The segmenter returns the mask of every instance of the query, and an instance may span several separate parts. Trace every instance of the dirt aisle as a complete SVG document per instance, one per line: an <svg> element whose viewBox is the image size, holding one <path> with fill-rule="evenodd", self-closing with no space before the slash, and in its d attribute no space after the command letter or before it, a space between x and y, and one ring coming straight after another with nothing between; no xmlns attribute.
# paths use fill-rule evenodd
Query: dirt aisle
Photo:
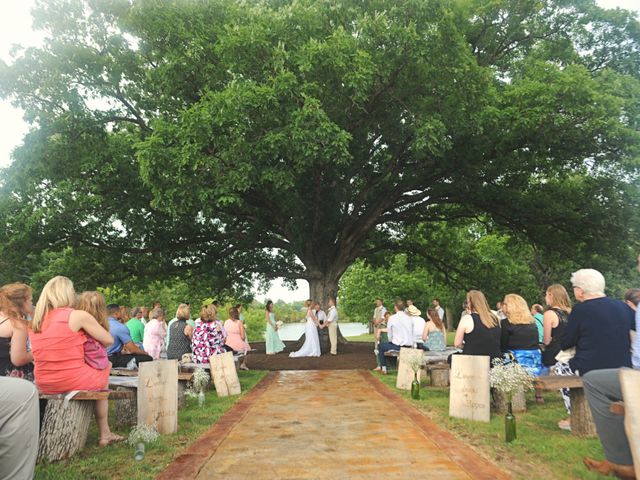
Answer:
<svg viewBox="0 0 640 480"><path fill-rule="evenodd" d="M507 475L472 452L469 448L435 425L406 402L388 389L369 373L361 371L284 371L272 373L266 381L239 403L238 412L231 411L194 445L186 456L180 457L159 477L175 480L180 478L215 479L402 479L415 478L444 479L507 479Z"/></svg>

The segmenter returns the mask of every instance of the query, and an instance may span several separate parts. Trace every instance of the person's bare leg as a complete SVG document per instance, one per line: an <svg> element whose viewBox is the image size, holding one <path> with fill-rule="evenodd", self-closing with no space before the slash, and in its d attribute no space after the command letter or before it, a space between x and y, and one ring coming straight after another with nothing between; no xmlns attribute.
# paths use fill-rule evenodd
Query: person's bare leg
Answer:
<svg viewBox="0 0 640 480"><path fill-rule="evenodd" d="M108 422L108 400L104 399L102 400L96 400L95 412L95 416L99 432L99 445L105 446L112 442L121 440L121 437L111 432Z"/></svg>

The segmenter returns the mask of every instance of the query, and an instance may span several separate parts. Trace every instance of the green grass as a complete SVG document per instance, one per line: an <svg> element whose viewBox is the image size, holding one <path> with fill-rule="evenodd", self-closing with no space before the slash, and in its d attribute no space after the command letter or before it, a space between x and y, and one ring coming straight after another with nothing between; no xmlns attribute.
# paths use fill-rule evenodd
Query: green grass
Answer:
<svg viewBox="0 0 640 480"><path fill-rule="evenodd" d="M363 335L345 337L350 341L357 342L374 342L374 334L361 334ZM455 337L455 332L447 332L447 345L452 345Z"/></svg>
<svg viewBox="0 0 640 480"><path fill-rule="evenodd" d="M606 478L588 471L582 464L583 457L588 456L598 459L605 458L598 438L588 439L579 438L557 428L557 422L567 415L559 393L549 392L544 394L545 404L535 404L532 393L527 398L527 412L515 414L517 423L517 440L509 444L504 443L504 415L492 414L490 423L477 422L450 418L448 414L449 400L449 389L435 388L423 385L420 400L411 400L409 392L395 389L397 372L391 372L386 376L378 377L387 385L429 416L434 421L509 472L517 479L593 479Z"/></svg>
<svg viewBox="0 0 640 480"><path fill-rule="evenodd" d="M178 433L170 435L162 435L158 441L146 446L146 455L142 461L136 462L133 458L133 448L124 442L103 448L97 446L98 436L97 429L93 421L85 449L70 460L47 464L41 464L36 467L35 479L67 480L86 479L107 480L116 479L139 480L155 478L175 457L181 453L238 401L243 395L219 398L213 389L206 393L205 407L200 408L195 398L186 397L186 406L178 412ZM243 394L250 390L266 375L266 371L240 371L239 377ZM124 436L128 435L128 431L117 431L117 433ZM110 415L114 415L111 408Z"/></svg>

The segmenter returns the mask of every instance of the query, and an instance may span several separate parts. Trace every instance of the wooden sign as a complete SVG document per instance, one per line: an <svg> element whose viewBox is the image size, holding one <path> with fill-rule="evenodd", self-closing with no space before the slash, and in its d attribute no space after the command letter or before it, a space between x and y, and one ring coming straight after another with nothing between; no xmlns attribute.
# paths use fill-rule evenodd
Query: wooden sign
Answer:
<svg viewBox="0 0 640 480"><path fill-rule="evenodd" d="M211 374L218 397L223 397L231 395L237 395L241 393L241 388L238 377L232 352L224 352L226 353L213 355L210 358Z"/></svg>
<svg viewBox="0 0 640 480"><path fill-rule="evenodd" d="M486 422L490 422L490 397L489 374L490 367L489 356L478 356L457 354L452 356L452 362L450 376L450 396L449 415L452 417Z"/></svg>
<svg viewBox="0 0 640 480"><path fill-rule="evenodd" d="M144 424L154 427L160 434L176 433L177 429L178 383L178 366L176 360L157 360L152 362L143 362L139 364L138 389L137 393L138 411L138 424Z"/></svg>
<svg viewBox="0 0 640 480"><path fill-rule="evenodd" d="M624 424L632 455L636 477L640 479L640 370L636 370L627 368L620 369L620 382L623 396L625 415Z"/></svg>
<svg viewBox="0 0 640 480"><path fill-rule="evenodd" d="M414 371L410 365L414 362L418 362L421 366L424 362L423 358L424 350L404 347L401 347L398 359L398 372L396 384L396 388L404 390L411 390L411 384L415 377Z"/></svg>

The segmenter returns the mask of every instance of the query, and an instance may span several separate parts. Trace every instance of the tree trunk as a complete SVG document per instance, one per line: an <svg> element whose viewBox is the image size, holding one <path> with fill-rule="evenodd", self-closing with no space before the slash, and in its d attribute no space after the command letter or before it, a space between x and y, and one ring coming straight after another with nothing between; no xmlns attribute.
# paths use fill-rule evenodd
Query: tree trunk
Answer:
<svg viewBox="0 0 640 480"><path fill-rule="evenodd" d="M64 405L64 400L48 400L41 429L37 459L38 463L47 460L52 462L71 457L85 446L90 423L95 409L95 401L73 400Z"/></svg>

